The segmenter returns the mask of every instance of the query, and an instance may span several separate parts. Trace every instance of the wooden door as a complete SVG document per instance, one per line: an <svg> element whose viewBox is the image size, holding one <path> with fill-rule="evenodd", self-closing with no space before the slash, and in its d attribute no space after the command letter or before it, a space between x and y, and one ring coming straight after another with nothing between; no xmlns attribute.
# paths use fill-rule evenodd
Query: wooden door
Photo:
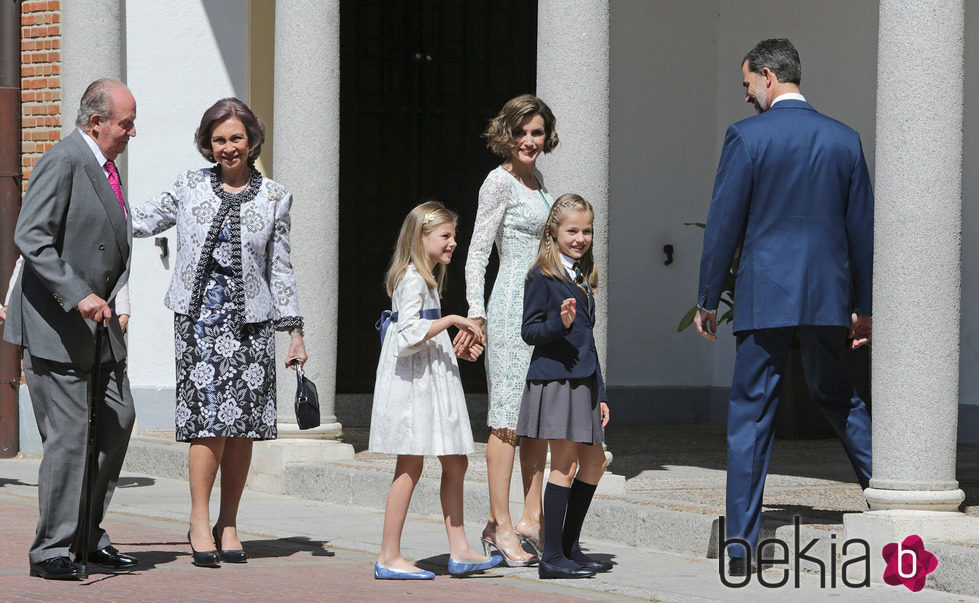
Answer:
<svg viewBox="0 0 979 603"><path fill-rule="evenodd" d="M521 93L534 93L536 74L536 0L346 0L340 4L341 94L340 159L340 261L337 389L339 393L371 392L381 343L373 326L381 311L391 306L382 281L404 216L419 201L437 198L461 216L457 231L458 246L449 269L442 305L443 313L466 314L464 266L476 210L478 188L488 172L501 162L486 149L481 133L506 100ZM486 391L482 360L475 364L460 361L466 391ZM486 281L492 284L493 265Z"/></svg>

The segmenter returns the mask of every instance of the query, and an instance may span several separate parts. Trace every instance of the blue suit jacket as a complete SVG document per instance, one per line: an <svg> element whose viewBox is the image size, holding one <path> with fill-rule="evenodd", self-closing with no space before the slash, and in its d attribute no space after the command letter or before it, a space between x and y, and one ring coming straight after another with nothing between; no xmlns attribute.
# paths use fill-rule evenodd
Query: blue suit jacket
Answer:
<svg viewBox="0 0 979 603"><path fill-rule="evenodd" d="M731 125L727 131L716 177L705 233L700 272L698 306L708 310L715 309L738 242L744 238L735 291L734 331L803 325L822 326L849 326L851 310L869 316L872 312L873 196L859 135L850 127L818 113L805 101L783 99L766 112Z"/></svg>
<svg viewBox="0 0 979 603"><path fill-rule="evenodd" d="M530 271L525 283L524 294L522 337L527 344L534 346L526 380L536 381L586 378L596 375L599 401L608 402L594 339L595 306L594 297L590 290L587 295L569 280L548 278L542 275L538 266ZM565 329L560 316L561 305L564 300L572 297L576 299L576 316L570 328Z"/></svg>

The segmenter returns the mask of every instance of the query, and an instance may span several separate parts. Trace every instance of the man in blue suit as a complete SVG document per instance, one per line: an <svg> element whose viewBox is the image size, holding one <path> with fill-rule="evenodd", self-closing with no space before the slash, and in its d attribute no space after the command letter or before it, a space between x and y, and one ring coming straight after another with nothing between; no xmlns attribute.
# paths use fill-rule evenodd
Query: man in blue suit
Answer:
<svg viewBox="0 0 979 603"><path fill-rule="evenodd" d="M794 337L799 336L804 369L812 395L840 437L862 487L866 488L871 476L871 433L869 413L848 379L843 360L848 335L855 349L869 340L871 332L873 229L873 196L859 135L847 126L815 111L800 93L801 69L798 53L788 39L769 39L758 43L743 59L742 72L747 101L761 114L730 125L726 133L705 231L695 323L701 335L715 340L719 298L739 241L742 247L735 288L734 331L737 341L737 353L729 404L725 539L741 539L728 546L730 575L751 573L750 553L757 549L763 493L770 459L776 410L787 356Z"/></svg>

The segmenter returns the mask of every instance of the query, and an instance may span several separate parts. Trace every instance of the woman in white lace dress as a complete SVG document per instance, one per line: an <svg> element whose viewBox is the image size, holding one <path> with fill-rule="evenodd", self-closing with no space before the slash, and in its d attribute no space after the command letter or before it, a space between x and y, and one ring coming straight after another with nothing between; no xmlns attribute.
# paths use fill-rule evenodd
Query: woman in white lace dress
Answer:
<svg viewBox="0 0 979 603"><path fill-rule="evenodd" d="M482 535L485 547L498 549L510 566L532 564L536 557L522 550L521 541L527 541L538 550L541 536L541 491L547 444L545 440L530 440L521 443L520 457L525 499L521 520L514 527L509 512L509 489L517 441L515 429L532 348L521 340L524 281L537 252L539 240L553 200L535 166L539 154L550 152L558 143L555 117L545 103L533 95L522 95L507 102L484 133L489 149L504 159L502 165L490 172L479 190L477 214L466 265L468 316L483 327L487 337L486 362L489 397L488 424L491 429L487 450L490 508L488 521ZM488 304L484 305L485 271L494 242L500 257L499 269ZM463 344L464 334L456 341Z"/></svg>

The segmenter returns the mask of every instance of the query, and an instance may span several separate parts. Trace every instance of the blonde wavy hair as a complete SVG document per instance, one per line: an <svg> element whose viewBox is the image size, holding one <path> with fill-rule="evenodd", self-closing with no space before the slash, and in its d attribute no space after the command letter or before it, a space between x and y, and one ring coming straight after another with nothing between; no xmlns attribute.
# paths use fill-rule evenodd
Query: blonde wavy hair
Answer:
<svg viewBox="0 0 979 603"><path fill-rule="evenodd" d="M487 142L487 147L495 154L506 160L512 149L516 146L515 134L525 118L535 115L539 115L544 119L545 139L542 151L549 154L560 142L556 130L556 120L550 108L538 97L528 94L524 94L507 101L497 116L492 119L483 135Z"/></svg>
<svg viewBox="0 0 979 603"><path fill-rule="evenodd" d="M413 264L430 289L437 289L440 297L445 277L445 264L435 264L434 268L426 253L422 237L430 233L444 223L458 223L458 215L437 201L427 201L416 206L407 215L402 225L391 262L386 274L386 290L389 297L393 294L394 290L404 275L409 265Z"/></svg>
<svg viewBox="0 0 979 603"><path fill-rule="evenodd" d="M560 251L556 242L557 234L561 223L568 213L576 211L589 213L594 222L594 210L590 203L578 194L568 193L559 197L552 206L542 233L537 257L530 268L540 267L541 272L546 278L561 279L571 282L561 262ZM578 261L585 280L593 290L598 287L598 272L594 262L593 247L589 245L588 249Z"/></svg>

